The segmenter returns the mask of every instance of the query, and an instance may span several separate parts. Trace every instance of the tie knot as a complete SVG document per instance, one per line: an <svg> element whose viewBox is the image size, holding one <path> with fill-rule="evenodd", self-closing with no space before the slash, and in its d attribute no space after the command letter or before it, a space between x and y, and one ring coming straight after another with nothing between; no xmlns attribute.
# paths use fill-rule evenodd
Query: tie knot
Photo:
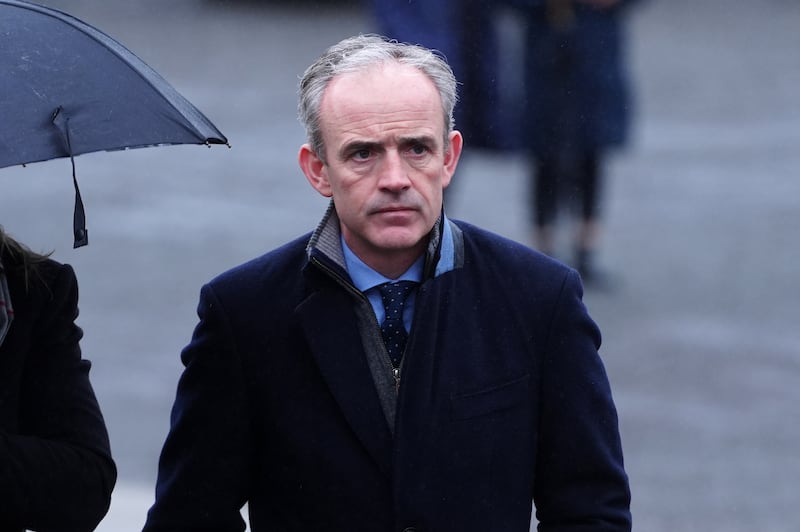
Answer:
<svg viewBox="0 0 800 532"><path fill-rule="evenodd" d="M395 282L389 282L378 286L383 302L385 308L403 307L402 306L410 292L418 283L411 281L399 281Z"/></svg>

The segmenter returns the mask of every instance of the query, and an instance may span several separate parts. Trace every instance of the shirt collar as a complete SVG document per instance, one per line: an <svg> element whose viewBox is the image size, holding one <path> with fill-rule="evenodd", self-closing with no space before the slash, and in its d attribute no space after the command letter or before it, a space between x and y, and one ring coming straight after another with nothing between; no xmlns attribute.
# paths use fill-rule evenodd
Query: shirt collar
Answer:
<svg viewBox="0 0 800 532"><path fill-rule="evenodd" d="M396 279L390 279L377 272L361 260L349 247L346 243L343 236L340 236L341 248L342 249L347 270L355 287L359 290L363 292L382 284L395 281L406 280L417 282L421 282L422 278L425 255L421 255L411 266L409 269Z"/></svg>
<svg viewBox="0 0 800 532"><path fill-rule="evenodd" d="M422 267L418 277L410 280L422 281L424 279L435 277L454 269L460 268L463 264L463 243L460 230L443 213L432 229L430 235L427 251L422 259ZM344 258L346 246L341 238L340 223L332 199L325 214L310 238L306 249L309 259L315 257L325 262L328 267L338 269L338 273L346 278L354 275L352 270L358 268L354 261L346 262ZM415 272L415 265L408 271ZM350 249L351 256L357 259Z"/></svg>

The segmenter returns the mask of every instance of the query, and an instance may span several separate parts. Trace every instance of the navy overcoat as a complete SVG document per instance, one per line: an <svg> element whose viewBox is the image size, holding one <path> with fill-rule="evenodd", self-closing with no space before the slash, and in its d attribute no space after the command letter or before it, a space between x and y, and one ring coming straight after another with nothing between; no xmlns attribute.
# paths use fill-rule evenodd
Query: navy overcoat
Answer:
<svg viewBox="0 0 800 532"><path fill-rule="evenodd" d="M459 222L464 237L456 267L426 278L418 290L393 429L388 426L369 368L354 307L363 295L349 286L346 272L317 249L307 250L308 235L218 277L201 290L198 327L182 356L186 369L180 381L169 434L161 456L156 502L150 512L145 531L243 531L239 510L247 501L252 531L337 531L528 532L533 499L543 531L630 531L629 488L623 466L617 419L606 373L597 353L601 335L581 301L581 284L576 272L526 247Z"/></svg>

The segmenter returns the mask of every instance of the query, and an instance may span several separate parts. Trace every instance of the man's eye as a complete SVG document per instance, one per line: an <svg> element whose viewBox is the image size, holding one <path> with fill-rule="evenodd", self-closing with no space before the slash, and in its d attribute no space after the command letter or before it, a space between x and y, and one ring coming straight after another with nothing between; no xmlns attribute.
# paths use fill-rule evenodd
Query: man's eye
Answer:
<svg viewBox="0 0 800 532"><path fill-rule="evenodd" d="M358 150L353 153L353 158L357 160L365 160L369 158L371 154L371 151L367 149L360 149L362 150Z"/></svg>
<svg viewBox="0 0 800 532"><path fill-rule="evenodd" d="M422 155L428 152L428 147L422 144L416 144L412 146L410 151L416 155Z"/></svg>

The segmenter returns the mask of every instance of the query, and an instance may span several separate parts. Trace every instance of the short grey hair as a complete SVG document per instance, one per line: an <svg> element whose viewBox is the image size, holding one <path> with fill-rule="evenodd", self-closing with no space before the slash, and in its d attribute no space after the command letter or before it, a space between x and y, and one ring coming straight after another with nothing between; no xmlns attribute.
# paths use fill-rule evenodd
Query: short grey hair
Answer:
<svg viewBox="0 0 800 532"><path fill-rule="evenodd" d="M443 56L437 52L418 45L402 43L374 34L363 34L345 39L327 49L304 73L299 84L299 93L298 116L306 131L308 142L311 148L321 160L325 161L324 146L320 124L320 107L324 92L333 78L342 74L362 71L379 64L392 61L417 68L431 80L439 92L442 104L445 136L443 145L448 146L447 140L454 127L453 111L457 100L457 82L452 70Z"/></svg>

